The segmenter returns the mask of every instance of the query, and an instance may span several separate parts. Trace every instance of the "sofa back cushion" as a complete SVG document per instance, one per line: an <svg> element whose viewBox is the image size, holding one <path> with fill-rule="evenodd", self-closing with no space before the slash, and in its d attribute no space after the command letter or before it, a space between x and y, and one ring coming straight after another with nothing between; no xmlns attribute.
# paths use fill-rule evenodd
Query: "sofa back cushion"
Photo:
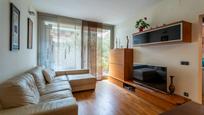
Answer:
<svg viewBox="0 0 204 115"><path fill-rule="evenodd" d="M44 88L45 88L46 83L45 80L44 76L42 72L43 72L43 68L39 66L35 68L30 71L30 72L33 76L36 83L37 87L39 90L39 91Z"/></svg>
<svg viewBox="0 0 204 115"><path fill-rule="evenodd" d="M55 71L52 70L48 68L47 68L43 70L43 74L45 78L48 83L52 83L52 82L54 79L56 75Z"/></svg>
<svg viewBox="0 0 204 115"><path fill-rule="evenodd" d="M40 96L33 77L31 74L27 73L25 73L25 74L15 77L7 81L0 85L0 101L3 109L11 108L16 107L22 106L30 104L37 104L39 102Z"/></svg>

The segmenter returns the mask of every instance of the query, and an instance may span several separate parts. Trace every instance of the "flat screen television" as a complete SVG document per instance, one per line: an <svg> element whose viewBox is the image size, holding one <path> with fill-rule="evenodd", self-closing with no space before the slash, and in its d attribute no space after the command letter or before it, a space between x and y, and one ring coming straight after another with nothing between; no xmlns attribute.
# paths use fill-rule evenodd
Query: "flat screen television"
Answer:
<svg viewBox="0 0 204 115"><path fill-rule="evenodd" d="M162 92L168 93L167 92L167 67L164 67L149 65L135 64L133 67L133 79L134 83L141 85L148 88Z"/></svg>

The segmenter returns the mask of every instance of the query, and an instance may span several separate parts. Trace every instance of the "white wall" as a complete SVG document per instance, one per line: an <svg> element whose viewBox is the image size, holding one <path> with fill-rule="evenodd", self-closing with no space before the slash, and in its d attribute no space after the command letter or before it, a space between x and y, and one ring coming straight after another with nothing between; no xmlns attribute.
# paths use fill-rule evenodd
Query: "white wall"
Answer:
<svg viewBox="0 0 204 115"><path fill-rule="evenodd" d="M159 3L151 7L148 7L141 9L141 13L134 17L122 23L117 25L115 30L116 32L116 38L120 39L122 43L126 46L125 36L131 36L132 33L136 32L136 29L134 27L135 23L139 18L148 17L151 27L161 26L161 25L179 21L184 20L193 23L193 43L184 43L165 45L144 46L142 47L134 47L134 63L140 63L156 65L164 66L168 67L168 76L172 75L175 76L174 82L176 89L175 93L183 96L184 91L189 93L189 98L197 102L201 102L201 85L199 85L200 77L198 73L200 68L199 67L199 50L200 52L198 39L200 33L198 32L199 24L199 15L204 13L204 0L164 0ZM180 65L180 61L187 61L191 62L189 66L184 66ZM169 85L169 79L168 82Z"/></svg>
<svg viewBox="0 0 204 115"><path fill-rule="evenodd" d="M37 44L36 46L37 40L37 20L36 16L30 16L29 17L28 10L32 5L30 4L32 4L31 0L0 0L0 83L6 80L31 68L37 65ZM18 51L9 51L9 18L10 14L9 12L10 10L9 5L10 1L15 4L15 5L20 11L20 50ZM32 20L34 25L33 42L33 49L27 49L27 18L30 17Z"/></svg>

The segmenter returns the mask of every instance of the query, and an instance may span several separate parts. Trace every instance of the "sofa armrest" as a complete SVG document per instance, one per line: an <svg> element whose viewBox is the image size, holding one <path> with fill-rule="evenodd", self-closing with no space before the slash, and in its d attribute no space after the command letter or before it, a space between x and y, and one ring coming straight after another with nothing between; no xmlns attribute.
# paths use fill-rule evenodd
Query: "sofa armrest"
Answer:
<svg viewBox="0 0 204 115"><path fill-rule="evenodd" d="M87 69L83 69L79 70L74 70L60 71L56 71L56 76L66 75L70 75L81 74L85 74L89 73L89 70Z"/></svg>
<svg viewBox="0 0 204 115"><path fill-rule="evenodd" d="M0 115L58 115L56 114L63 115L78 115L78 106L75 99L73 98L67 98L65 99L57 100L44 103L41 103L33 105L29 105L16 108L8 109L0 111Z"/></svg>

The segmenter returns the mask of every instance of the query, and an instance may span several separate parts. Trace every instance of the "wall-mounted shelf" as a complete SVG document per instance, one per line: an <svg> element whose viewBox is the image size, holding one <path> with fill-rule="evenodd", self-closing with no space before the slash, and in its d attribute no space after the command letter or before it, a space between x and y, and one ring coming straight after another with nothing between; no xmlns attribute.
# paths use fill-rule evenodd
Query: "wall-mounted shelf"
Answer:
<svg viewBox="0 0 204 115"><path fill-rule="evenodd" d="M180 42L186 42L188 43L192 41L192 24L188 22L184 21L178 21L180 22L173 23L159 27L150 29L142 32L134 33L133 36L133 45L136 46L146 45L157 44L165 43Z"/></svg>

